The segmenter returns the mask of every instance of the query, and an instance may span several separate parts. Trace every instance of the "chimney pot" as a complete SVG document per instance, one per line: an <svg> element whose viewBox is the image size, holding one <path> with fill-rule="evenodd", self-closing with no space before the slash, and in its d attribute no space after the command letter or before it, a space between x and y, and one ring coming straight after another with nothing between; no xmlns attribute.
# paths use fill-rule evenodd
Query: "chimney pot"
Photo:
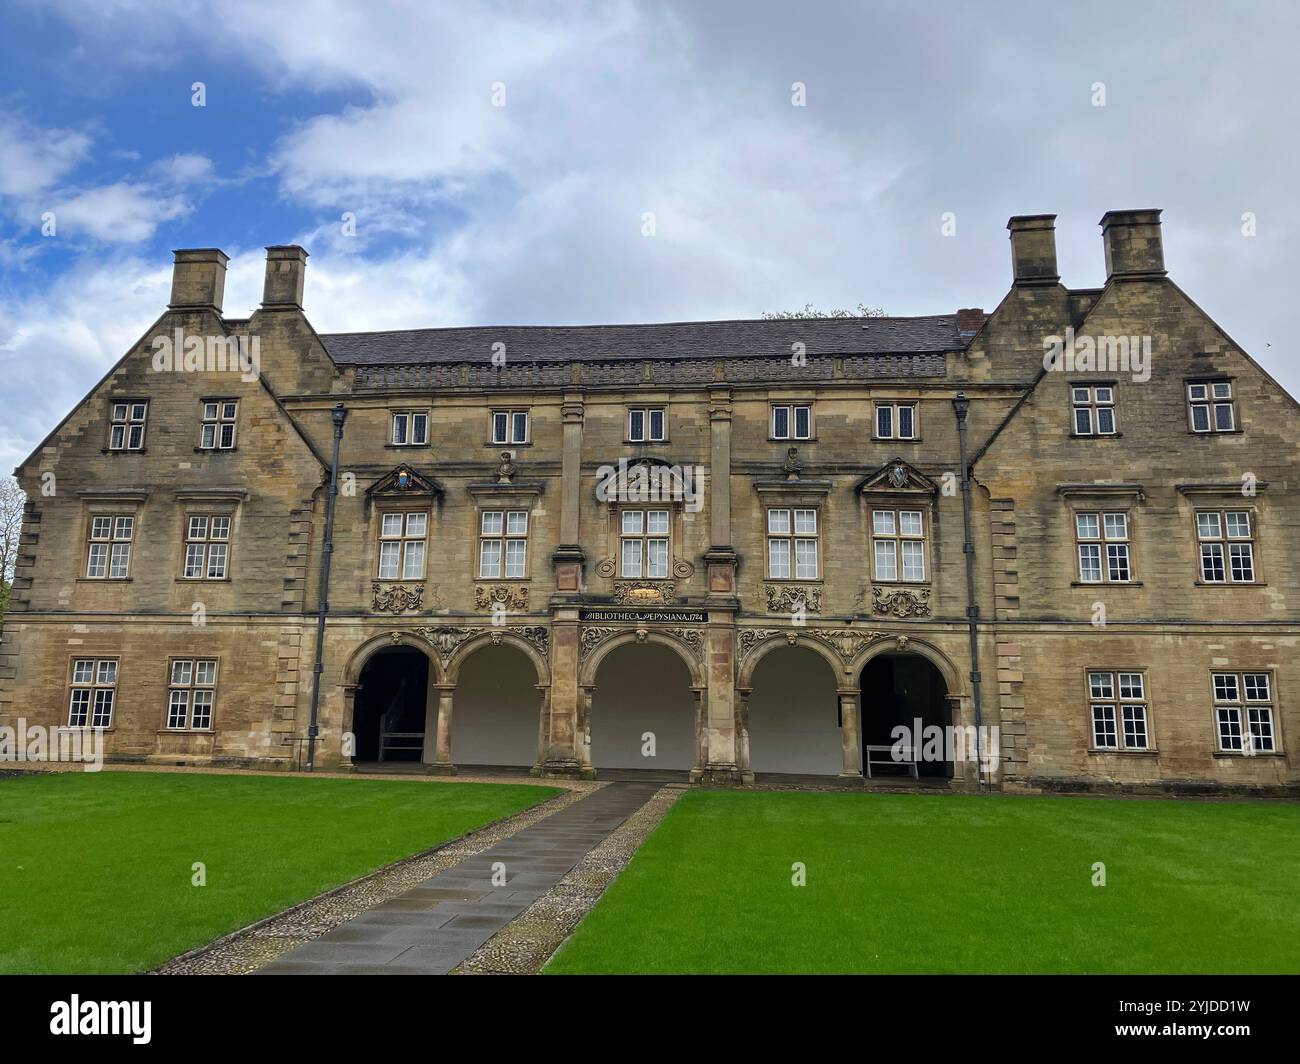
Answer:
<svg viewBox="0 0 1300 1064"><path fill-rule="evenodd" d="M1165 276L1160 215L1160 209L1109 211L1101 219L1107 276L1108 280L1115 277L1152 278Z"/></svg>
<svg viewBox="0 0 1300 1064"><path fill-rule="evenodd" d="M301 310L303 301L305 266L308 254L302 247L295 245L280 245L266 247L267 254L263 302L262 307L291 307Z"/></svg>
<svg viewBox="0 0 1300 1064"><path fill-rule="evenodd" d="M1010 232L1013 262L1013 283L1017 286L1048 285L1058 284L1060 279L1057 267L1055 236L1055 214L1028 215L1009 218L1007 227Z"/></svg>
<svg viewBox="0 0 1300 1064"><path fill-rule="evenodd" d="M169 306L173 308L210 308L221 314L228 256L217 248L179 249L174 251L173 281Z"/></svg>

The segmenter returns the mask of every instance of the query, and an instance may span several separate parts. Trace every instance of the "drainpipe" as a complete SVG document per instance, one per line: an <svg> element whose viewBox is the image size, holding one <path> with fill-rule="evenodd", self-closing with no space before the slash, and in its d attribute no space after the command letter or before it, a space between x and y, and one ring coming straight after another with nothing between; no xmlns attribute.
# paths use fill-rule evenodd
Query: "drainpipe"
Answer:
<svg viewBox="0 0 1300 1064"><path fill-rule="evenodd" d="M332 457L318 603L315 652L306 768L309 772L313 770L315 747L319 732L318 717L321 674L323 670L323 644L328 606L328 590L333 550L333 535L340 447L347 410L341 401L333 409L331 417L334 428Z"/></svg>
<svg viewBox="0 0 1300 1064"><path fill-rule="evenodd" d="M979 668L978 628L979 610L976 598L975 571L975 551L972 535L971 494L971 470L967 458L966 420L971 402L960 390L952 401L957 423L961 469L961 481L964 535L963 551L965 558L967 593L966 615L968 623L971 665L970 675L976 731L977 771L977 790L984 788L984 757L982 747L981 674Z"/></svg>

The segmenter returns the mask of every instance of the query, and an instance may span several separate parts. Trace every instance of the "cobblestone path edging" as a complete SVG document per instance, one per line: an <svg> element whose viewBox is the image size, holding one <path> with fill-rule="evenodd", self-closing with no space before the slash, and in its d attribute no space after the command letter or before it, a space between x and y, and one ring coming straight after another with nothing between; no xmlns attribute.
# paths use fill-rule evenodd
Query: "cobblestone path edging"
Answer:
<svg viewBox="0 0 1300 1064"><path fill-rule="evenodd" d="M655 795L587 855L555 885L457 967L451 974L533 974L539 972L576 928L685 791L684 785L662 786Z"/></svg>
<svg viewBox="0 0 1300 1064"><path fill-rule="evenodd" d="M605 785L600 783L578 784L564 782L565 792L542 803L411 857L405 858L169 960L152 974L245 974L265 966L296 947L324 935L357 916L404 893L433 876L562 811ZM512 782L496 777L483 777L481 782Z"/></svg>

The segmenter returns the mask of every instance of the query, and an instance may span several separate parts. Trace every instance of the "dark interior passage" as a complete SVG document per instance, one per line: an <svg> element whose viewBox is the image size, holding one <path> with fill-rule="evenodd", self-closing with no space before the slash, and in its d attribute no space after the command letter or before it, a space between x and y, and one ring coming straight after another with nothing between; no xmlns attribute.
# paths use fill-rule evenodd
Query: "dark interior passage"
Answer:
<svg viewBox="0 0 1300 1064"><path fill-rule="evenodd" d="M931 728L936 727L943 732L943 756L938 759L923 759L917 768L921 776L952 777L953 771L946 727L951 723L946 684L941 673L929 660L918 654L881 654L867 663L861 675L861 729L864 773L868 745L891 746L898 742L895 727L906 726L917 745L923 746L926 739L935 735ZM880 765L883 754L873 754L872 773L881 775L907 772L904 766ZM920 720L920 735L915 723ZM932 742L930 752L936 751Z"/></svg>
<svg viewBox="0 0 1300 1064"><path fill-rule="evenodd" d="M354 761L379 761L380 732L419 735L424 733L429 663L428 658L416 648L397 646L380 649L367 661L360 674L354 705L353 731L356 741ZM423 742L417 738L390 741L383 760L420 761Z"/></svg>

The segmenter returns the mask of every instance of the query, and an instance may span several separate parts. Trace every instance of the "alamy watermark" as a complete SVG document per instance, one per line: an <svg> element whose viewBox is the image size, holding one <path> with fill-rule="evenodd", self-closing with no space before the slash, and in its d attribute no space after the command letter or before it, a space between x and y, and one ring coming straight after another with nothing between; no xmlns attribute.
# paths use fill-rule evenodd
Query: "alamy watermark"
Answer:
<svg viewBox="0 0 1300 1064"><path fill-rule="evenodd" d="M0 725L0 763L81 763L87 772L97 772L102 768L104 755L104 730L97 728L83 728L59 726L28 725L26 719L19 717L16 726Z"/></svg>
<svg viewBox="0 0 1300 1064"><path fill-rule="evenodd" d="M194 372L238 374L241 381L252 384L260 376L260 336L186 335L182 328L177 327L171 335L159 335L152 339L153 352L152 367L155 372Z"/></svg>
<svg viewBox="0 0 1300 1064"><path fill-rule="evenodd" d="M1053 335L1044 338L1043 368L1048 372L1130 374L1134 382L1145 383L1151 377L1152 344L1150 336L1076 335L1073 326L1066 328L1064 337Z"/></svg>
<svg viewBox="0 0 1300 1064"><path fill-rule="evenodd" d="M603 465L597 471L597 498L604 502L614 501L629 503L682 503L687 512L698 513L703 509L703 486L704 470L702 466L661 464L645 461L630 461L621 457L616 465Z"/></svg>

